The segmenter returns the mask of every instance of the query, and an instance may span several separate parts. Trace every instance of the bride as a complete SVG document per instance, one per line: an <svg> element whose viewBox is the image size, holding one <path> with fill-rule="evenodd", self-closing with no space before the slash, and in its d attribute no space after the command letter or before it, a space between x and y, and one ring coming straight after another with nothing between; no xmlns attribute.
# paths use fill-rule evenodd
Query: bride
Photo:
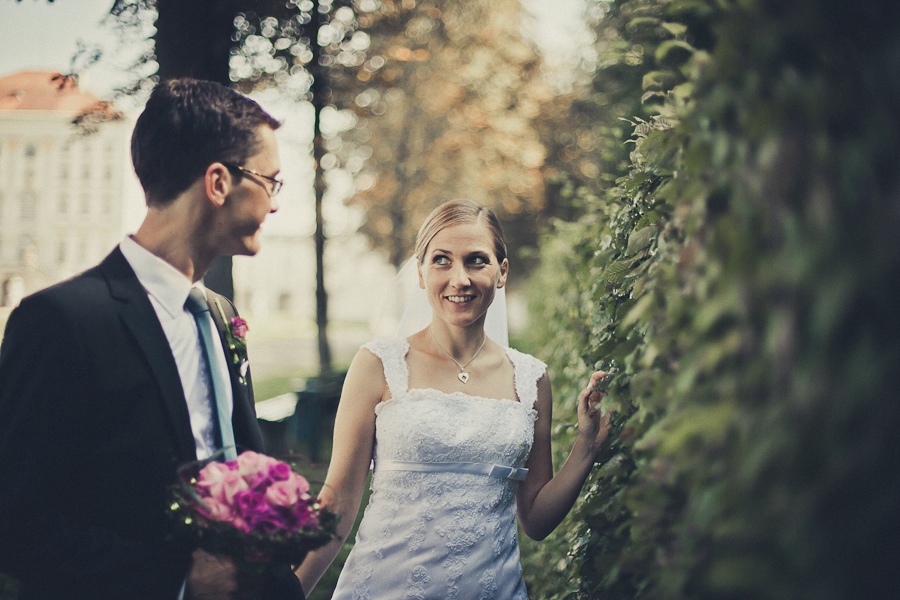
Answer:
<svg viewBox="0 0 900 600"><path fill-rule="evenodd" d="M431 322L411 335L370 342L357 353L348 371L336 418L332 458L319 502L341 514L340 539L308 556L297 572L307 596L330 564L353 525L373 458L372 493L353 547L339 579L333 598L527 599L519 558L516 517L527 536L542 540L561 522L575 501L609 430L609 415L599 412L600 393L591 391L606 374L596 371L578 398L578 437L567 460L554 477L551 456L551 387L544 363L490 338L485 329L488 310L508 276L509 264L501 225L491 210L469 201L451 201L436 208L419 229L415 252L419 284L431 306Z"/></svg>

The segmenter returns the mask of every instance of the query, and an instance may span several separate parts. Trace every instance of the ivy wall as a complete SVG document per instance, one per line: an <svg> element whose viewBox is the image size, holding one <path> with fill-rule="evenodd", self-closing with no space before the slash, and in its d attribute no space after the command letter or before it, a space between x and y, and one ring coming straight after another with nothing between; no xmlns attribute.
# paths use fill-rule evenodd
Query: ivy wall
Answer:
<svg viewBox="0 0 900 600"><path fill-rule="evenodd" d="M588 372L598 367L612 372L607 403L618 410L610 442L573 515L544 544L524 544L525 571L534 598L632 599L637 598L808 599L900 597L900 254L900 21L892 2L857 0L619 0L599 3L608 15L598 22L598 39L634 40L616 59L639 71L644 114L630 116L634 130L630 163L609 186L560 186L583 211L576 222L558 223L544 242L541 263L531 283L535 315L530 346L550 364L554 376L557 462L571 445L574 399Z"/></svg>

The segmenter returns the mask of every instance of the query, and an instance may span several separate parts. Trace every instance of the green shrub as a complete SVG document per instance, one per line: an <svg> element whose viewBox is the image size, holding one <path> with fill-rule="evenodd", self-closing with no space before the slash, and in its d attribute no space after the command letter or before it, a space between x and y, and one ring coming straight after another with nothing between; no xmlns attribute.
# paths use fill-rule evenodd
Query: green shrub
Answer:
<svg viewBox="0 0 900 600"><path fill-rule="evenodd" d="M622 21L621 36L642 36L645 99L656 111L654 118L636 119L631 169L611 188L584 195L585 213L578 222L559 225L544 245L543 262L532 286L539 294L534 339L542 339L556 381L559 449L571 442L572 398L587 373L598 366L612 372L608 404L619 409L611 443L573 516L547 545L525 548L525 568L534 598L897 598L898 540L900 405L895 399L900 379L900 282L900 188L898 179L900 82L900 34L887 2L674 0L613 2L631 18ZM567 544L571 560L560 560L559 543Z"/></svg>

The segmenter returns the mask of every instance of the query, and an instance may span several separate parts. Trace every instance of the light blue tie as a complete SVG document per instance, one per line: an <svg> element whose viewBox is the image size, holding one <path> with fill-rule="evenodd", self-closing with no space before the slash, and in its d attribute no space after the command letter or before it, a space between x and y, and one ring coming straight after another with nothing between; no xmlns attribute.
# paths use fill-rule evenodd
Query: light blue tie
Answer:
<svg viewBox="0 0 900 600"><path fill-rule="evenodd" d="M218 364L215 357L216 339L213 335L209 317L207 315L210 311L208 303L201 289L193 287L185 304L186 308L193 314L200 333L200 338L206 365L212 386L212 399L215 428L220 437L221 442L225 459L230 460L236 458L236 448L231 418L227 410L227 386L231 384L224 379L220 369L214 368Z"/></svg>

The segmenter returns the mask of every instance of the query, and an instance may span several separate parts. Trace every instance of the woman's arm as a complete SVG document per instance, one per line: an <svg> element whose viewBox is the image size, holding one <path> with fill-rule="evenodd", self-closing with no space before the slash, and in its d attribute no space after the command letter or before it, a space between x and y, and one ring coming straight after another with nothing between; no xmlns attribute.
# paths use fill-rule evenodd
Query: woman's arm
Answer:
<svg viewBox="0 0 900 600"><path fill-rule="evenodd" d="M591 391L605 375L601 370L591 376L590 383L579 395L577 412L578 416L578 436L568 457L555 477L553 471L550 439L551 433L552 395L549 377L545 374L538 383L538 398L535 405L537 413L533 446L527 464L529 470L527 478L519 485L517 496L517 506L519 521L525 533L533 539L542 540L554 530L570 511L585 481L593 466L595 457L609 430L609 413L601 415L598 404L603 394Z"/></svg>
<svg viewBox="0 0 900 600"><path fill-rule="evenodd" d="M346 376L335 420L332 455L325 483L318 499L321 504L339 515L338 539L315 551L309 553L296 572L304 591L308 595L331 564L351 530L358 512L372 456L375 432L375 406L387 396L387 388L380 360L367 350L363 349L356 354Z"/></svg>

